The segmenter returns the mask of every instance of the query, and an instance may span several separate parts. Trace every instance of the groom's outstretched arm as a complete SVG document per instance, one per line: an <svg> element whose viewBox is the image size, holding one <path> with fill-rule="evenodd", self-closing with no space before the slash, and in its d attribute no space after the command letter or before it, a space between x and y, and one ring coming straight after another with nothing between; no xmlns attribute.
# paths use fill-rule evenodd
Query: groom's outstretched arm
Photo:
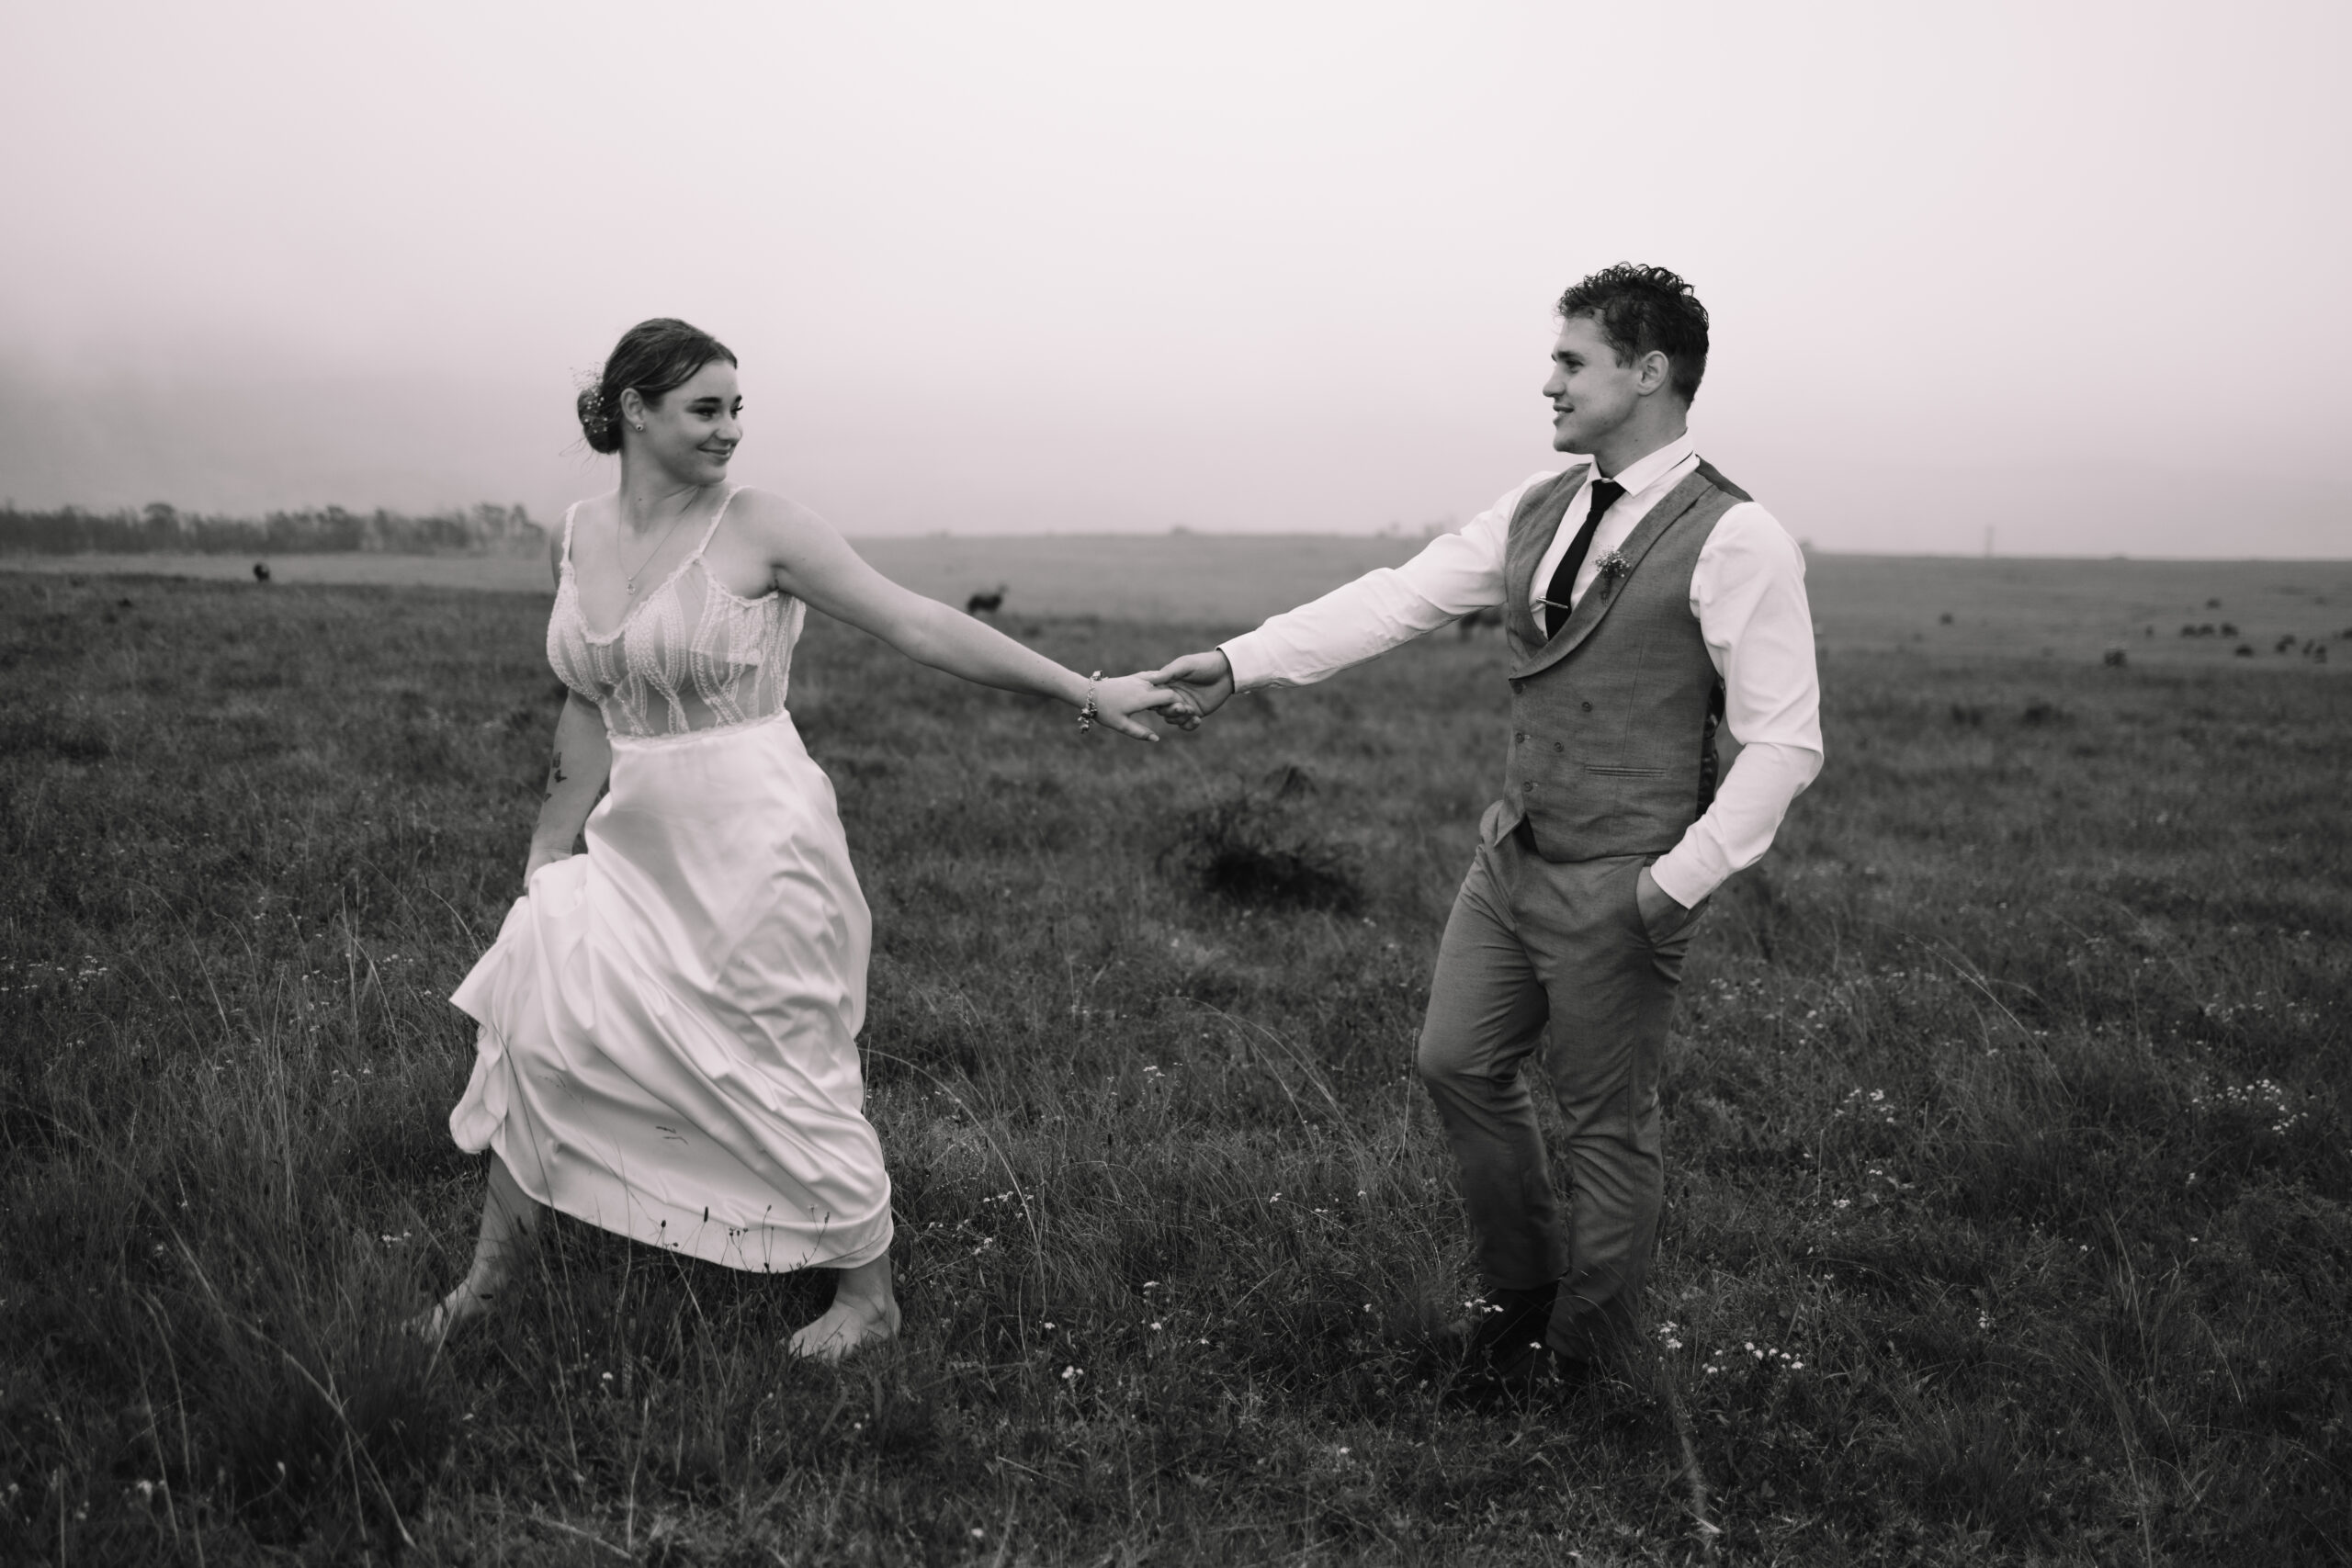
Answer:
<svg viewBox="0 0 2352 1568"><path fill-rule="evenodd" d="M1234 693L1263 686L1310 684L1502 599L1504 551L1510 522L1526 488L1552 475L1546 470L1514 488L1458 532L1441 536L1405 564L1376 570L1213 649L1184 656L1153 673L1153 679L1182 687L1202 713L1211 712Z"/></svg>

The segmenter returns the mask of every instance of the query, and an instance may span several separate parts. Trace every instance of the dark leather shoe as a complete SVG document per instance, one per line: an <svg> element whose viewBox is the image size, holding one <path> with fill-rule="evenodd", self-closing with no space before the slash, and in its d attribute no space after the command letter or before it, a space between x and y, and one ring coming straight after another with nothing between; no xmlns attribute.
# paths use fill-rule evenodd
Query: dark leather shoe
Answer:
<svg viewBox="0 0 2352 1568"><path fill-rule="evenodd" d="M1547 1391L1586 1382L1580 1360L1572 1364L1549 1348L1545 1341L1557 1291L1556 1282L1527 1290L1493 1290L1472 1309L1472 1316L1457 1329L1462 1360L1442 1401L1448 1407L1484 1410L1521 1406Z"/></svg>
<svg viewBox="0 0 2352 1568"><path fill-rule="evenodd" d="M1463 1355L1474 1371L1494 1362L1514 1363L1526 1358L1544 1338L1556 1294L1556 1283L1547 1283L1531 1290L1493 1290L1474 1307L1464 1334Z"/></svg>
<svg viewBox="0 0 2352 1568"><path fill-rule="evenodd" d="M1445 1391L1441 1402L1445 1408L1484 1413L1521 1411L1544 1403L1568 1398L1589 1387L1598 1375L1589 1359L1566 1356L1544 1346L1535 1346L1518 1358L1467 1368Z"/></svg>

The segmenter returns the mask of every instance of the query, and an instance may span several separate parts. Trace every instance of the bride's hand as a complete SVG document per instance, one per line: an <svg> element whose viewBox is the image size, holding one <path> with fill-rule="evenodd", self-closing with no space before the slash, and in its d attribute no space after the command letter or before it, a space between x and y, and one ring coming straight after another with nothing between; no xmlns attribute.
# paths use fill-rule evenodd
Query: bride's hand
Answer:
<svg viewBox="0 0 2352 1568"><path fill-rule="evenodd" d="M528 856L524 874L524 882L526 888L535 873L546 865L560 860L570 858L571 852L539 848L535 846Z"/></svg>
<svg viewBox="0 0 2352 1568"><path fill-rule="evenodd" d="M1152 711L1183 710L1189 702L1182 692L1159 685L1141 674L1102 679L1093 687L1096 723L1129 737L1156 743L1160 737L1140 722L1136 716Z"/></svg>

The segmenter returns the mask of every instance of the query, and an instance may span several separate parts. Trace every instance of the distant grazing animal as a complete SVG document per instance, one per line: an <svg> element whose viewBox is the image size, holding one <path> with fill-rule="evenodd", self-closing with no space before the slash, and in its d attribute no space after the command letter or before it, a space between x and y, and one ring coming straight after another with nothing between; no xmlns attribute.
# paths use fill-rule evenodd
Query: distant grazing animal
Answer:
<svg viewBox="0 0 2352 1568"><path fill-rule="evenodd" d="M264 562L255 562L252 569L254 579L258 583L267 583L272 580L269 567Z"/></svg>
<svg viewBox="0 0 2352 1568"><path fill-rule="evenodd" d="M975 592L967 597L967 613L971 615L992 615L999 611L1008 589L1006 585L1000 584L993 592Z"/></svg>
<svg viewBox="0 0 2352 1568"><path fill-rule="evenodd" d="M1504 622L1500 606L1484 606L1473 610L1460 618L1457 624L1461 641L1471 640L1482 628L1500 629Z"/></svg>

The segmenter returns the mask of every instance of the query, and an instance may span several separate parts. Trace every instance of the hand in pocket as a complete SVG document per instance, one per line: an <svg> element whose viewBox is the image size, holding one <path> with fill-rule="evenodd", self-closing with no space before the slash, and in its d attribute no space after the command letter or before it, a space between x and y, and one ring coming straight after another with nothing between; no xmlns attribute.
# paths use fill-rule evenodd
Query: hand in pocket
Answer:
<svg viewBox="0 0 2352 1568"><path fill-rule="evenodd" d="M1635 891L1637 908L1644 929L1654 944L1671 938L1690 921L1693 913L1663 891L1645 863L1638 873Z"/></svg>

